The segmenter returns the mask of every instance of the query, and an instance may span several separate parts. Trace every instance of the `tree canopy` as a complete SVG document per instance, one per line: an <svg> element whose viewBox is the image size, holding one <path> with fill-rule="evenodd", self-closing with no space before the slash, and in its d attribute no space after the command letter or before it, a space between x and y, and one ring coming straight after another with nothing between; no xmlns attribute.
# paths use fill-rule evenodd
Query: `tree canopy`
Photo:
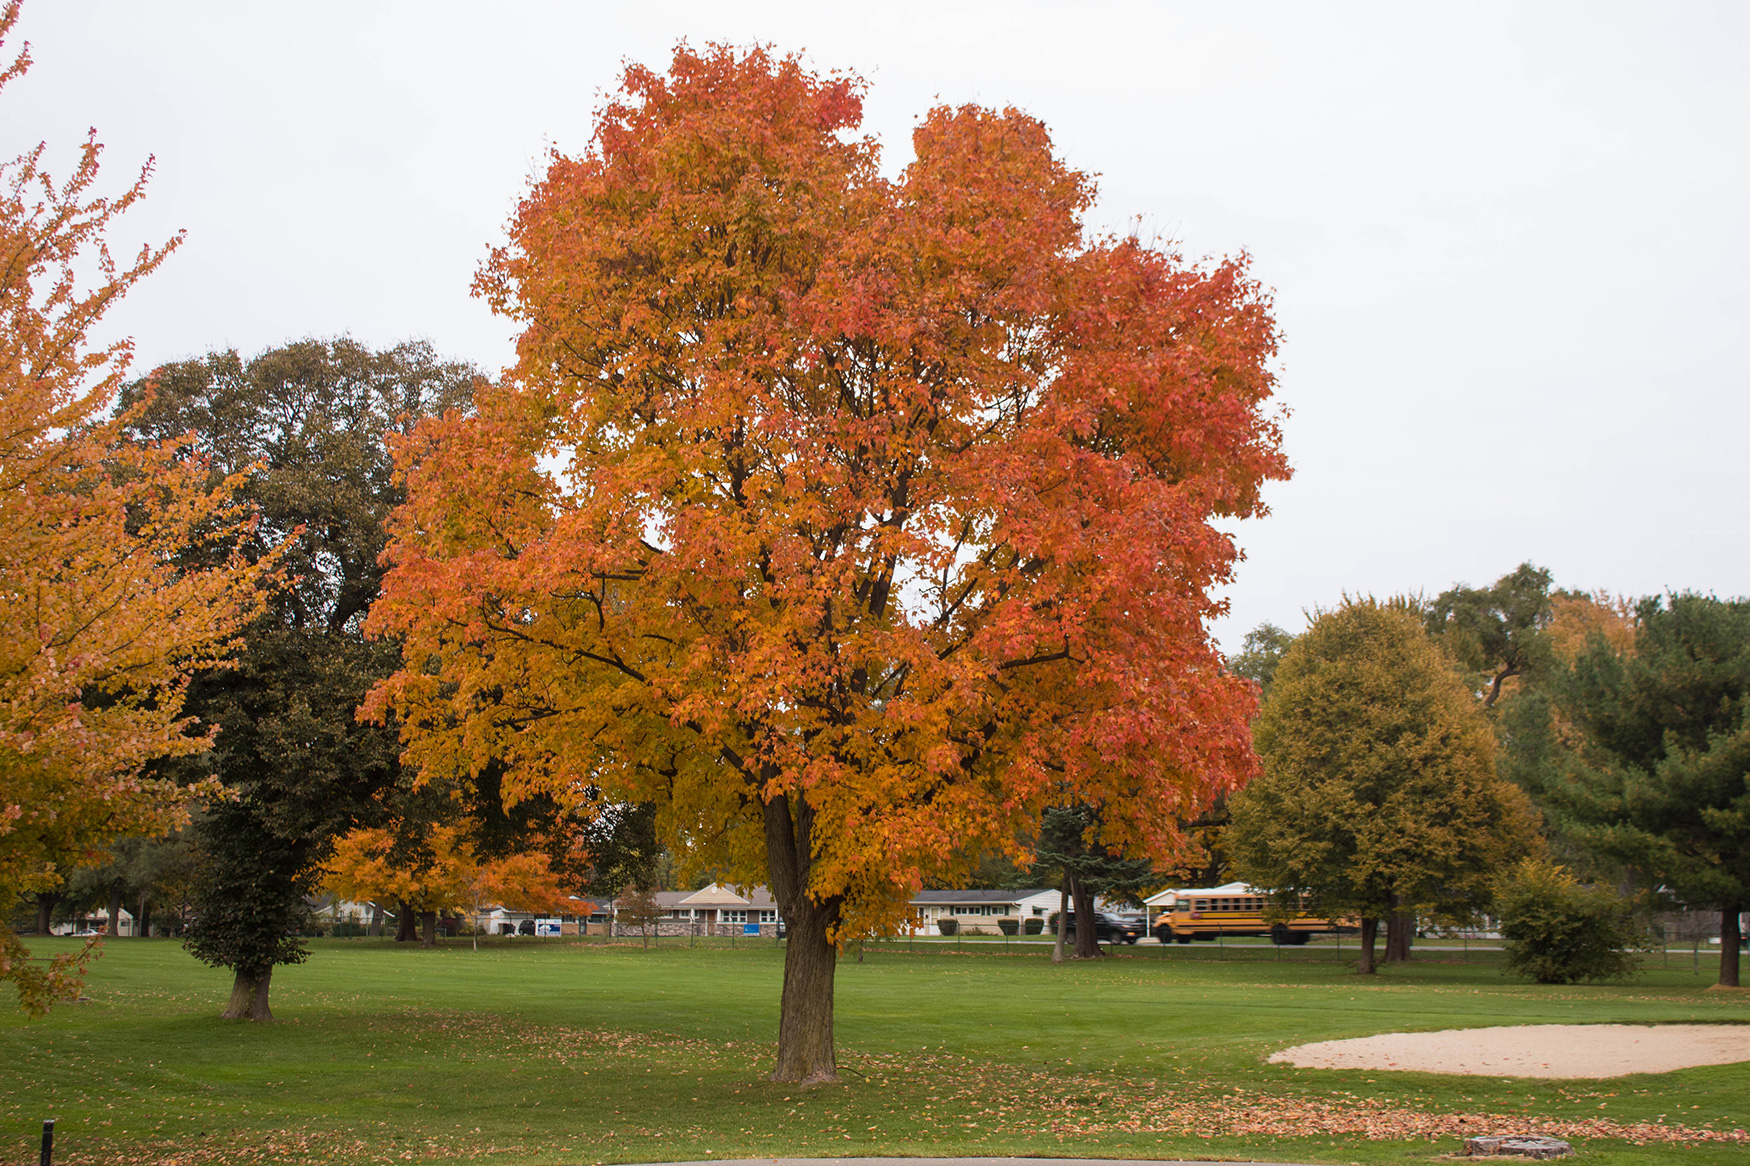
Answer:
<svg viewBox="0 0 1750 1166"><path fill-rule="evenodd" d="M124 390L130 430L144 441L188 434L181 448L188 466L216 475L240 475L240 497L258 516L244 550L284 560L292 577L247 631L234 667L198 677L189 689L189 709L220 731L209 752L160 767L165 774L217 774L229 794L200 819L195 834L202 858L195 883L196 914L186 942L198 957L237 973L228 1015L267 1020L271 967L303 958L298 931L333 840L382 813L382 799L400 788L399 744L393 729L358 722L356 712L372 684L393 672L400 658L394 644L366 642L360 618L378 592L387 517L402 497L384 434L411 428L417 418L468 403L474 374L467 366L439 360L426 343L405 344L379 353L343 338L300 341L244 359L231 350L161 367Z"/></svg>
<svg viewBox="0 0 1750 1166"><path fill-rule="evenodd" d="M1561 804L1576 836L1589 847L1639 868L1689 906L1717 908L1721 914L1720 984L1739 984L1739 916L1750 904L1750 611L1750 602L1687 593L1645 599L1637 606L1632 650L1613 643L1601 630L1592 634L1558 685L1557 708L1580 732L1575 746L1562 753L1563 773L1550 793Z"/></svg>
<svg viewBox="0 0 1750 1166"><path fill-rule="evenodd" d="M1107 845L1164 860L1180 846L1177 822L1250 775L1251 686L1225 673L1205 629L1236 552L1211 519L1260 513L1260 483L1287 475L1269 402L1276 337L1269 301L1239 258L1198 267L1133 238L1088 238L1080 221L1093 185L1055 156L1045 126L1014 109L936 108L914 131L915 161L895 180L882 176L875 142L858 134L863 84L757 50L679 48L667 74L631 65L581 156L554 154L477 283L490 305L522 326L517 363L469 416L450 414L402 442L410 499L394 520L393 566L370 626L406 638L404 670L375 693L374 708L404 718L410 759L428 773L472 773L502 759L510 786L656 802L663 834L680 855L743 882L769 882L790 930L776 1078L832 1080L831 983L837 944L897 924L919 880L962 855L1012 848L1048 805L1097 806Z"/></svg>
<svg viewBox="0 0 1750 1166"><path fill-rule="evenodd" d="M1240 651L1228 658L1227 665L1230 671L1258 685L1262 696L1267 697L1277 668L1283 657L1296 639L1295 635L1270 622L1264 622L1245 634Z"/></svg>
<svg viewBox="0 0 1750 1166"><path fill-rule="evenodd" d="M190 788L143 771L154 757L199 752L208 742L183 708L190 676L226 659L234 632L258 610L271 561L247 562L238 550L249 516L232 501L235 480L215 479L173 443L130 443L110 409L126 376L131 347L125 340L97 346L90 337L110 306L163 262L179 238L118 264L104 245L111 222L141 200L151 165L119 196L96 194L101 146L88 137L71 176L59 183L41 169L42 145L0 167L0 587L0 979L15 984L22 1007L35 1012L78 990L74 957L35 964L5 923L22 893L53 893L66 869L123 835L167 832L186 820ZM29 65L22 51L0 75L0 88L18 79ZM16 1L0 12L0 40L11 33L19 15ZM200 563L186 563L192 548L200 548Z"/></svg>
<svg viewBox="0 0 1750 1166"><path fill-rule="evenodd" d="M1394 911L1424 907L1462 913L1485 901L1493 872L1527 852L1535 835L1535 818L1522 792L1495 774L1493 737L1482 710L1444 654L1430 641L1413 612L1370 600L1352 600L1318 617L1284 656L1254 730L1264 773L1230 800L1234 818L1226 839L1237 875L1296 904L1303 894L1326 914L1354 913L1362 918L1362 971L1373 971L1373 941L1379 919Z"/></svg>
<svg viewBox="0 0 1750 1166"><path fill-rule="evenodd" d="M1494 708L1507 680L1525 674L1539 659L1541 641L1538 634L1551 619L1550 572L1526 562L1488 588L1472 588L1461 584L1439 595L1426 609L1426 626L1460 665L1478 675L1484 708Z"/></svg>

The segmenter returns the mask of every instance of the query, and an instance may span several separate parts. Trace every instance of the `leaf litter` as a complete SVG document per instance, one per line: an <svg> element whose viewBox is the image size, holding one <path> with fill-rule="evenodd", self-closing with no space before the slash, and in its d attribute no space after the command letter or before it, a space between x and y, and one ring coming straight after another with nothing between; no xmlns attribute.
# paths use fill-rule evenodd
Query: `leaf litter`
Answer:
<svg viewBox="0 0 1750 1166"><path fill-rule="evenodd" d="M888 1091L921 1090L929 1099L920 1108L953 1125L952 1144L966 1146L1047 1136L1080 1152L1112 1152L1107 1141L1118 1135L1151 1135L1189 1139L1294 1139L1329 1135L1379 1141L1433 1140L1510 1129L1573 1139L1610 1139L1641 1146L1708 1142L1750 1144L1746 1131L1665 1122L1428 1109L1331 1090L1309 1098L1209 1082L1167 1083L1071 1070L1045 1070L934 1051L866 1053L840 1050L849 1088L806 1095L820 1107L816 1129L785 1128L782 1135L797 1146L819 1147L819 1138L854 1140L871 1151L883 1144L880 1125L853 1130L847 1113ZM350 1128L228 1131L180 1139L68 1137L57 1149L57 1161L69 1166L218 1166L222 1163L279 1166L301 1163L365 1164L470 1160L497 1155L540 1156L556 1153L627 1159L644 1139L737 1137L730 1129L615 1127L531 1131L525 1137L422 1131L388 1121ZM669 1033L570 1028L470 1013L423 1014L377 1018L370 1028L398 1039L397 1059L413 1065L425 1055L440 1055L454 1063L543 1062L602 1075L657 1072L672 1076L726 1073L755 1082L771 1065L765 1042L716 1042ZM762 1123L731 1119L744 1138ZM767 1127L773 1152L787 1148ZM693 1085L675 1081L676 1100Z"/></svg>

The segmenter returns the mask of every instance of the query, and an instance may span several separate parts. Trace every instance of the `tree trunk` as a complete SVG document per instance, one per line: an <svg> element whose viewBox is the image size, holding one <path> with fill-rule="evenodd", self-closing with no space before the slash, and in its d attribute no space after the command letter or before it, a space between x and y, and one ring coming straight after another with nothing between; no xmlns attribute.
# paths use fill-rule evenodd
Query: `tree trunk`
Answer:
<svg viewBox="0 0 1750 1166"><path fill-rule="evenodd" d="M1093 895L1081 878L1071 872L1069 882L1077 923L1075 959L1098 958L1103 955L1098 942L1098 922L1095 916Z"/></svg>
<svg viewBox="0 0 1750 1166"><path fill-rule="evenodd" d="M1374 950L1378 929L1379 919L1372 917L1362 917L1357 974L1371 975L1376 973Z"/></svg>
<svg viewBox="0 0 1750 1166"><path fill-rule="evenodd" d="M1409 961L1415 920L1414 912L1403 909L1401 896L1395 893L1391 896L1391 909L1386 920L1385 962L1400 963Z"/></svg>
<svg viewBox="0 0 1750 1166"><path fill-rule="evenodd" d="M368 927L368 935L372 937L382 937L384 928L384 912L380 903L373 902L370 921Z"/></svg>
<svg viewBox="0 0 1750 1166"><path fill-rule="evenodd" d="M51 933L53 909L61 897L60 893L46 891L36 893L36 931L38 935L46 936Z"/></svg>
<svg viewBox="0 0 1750 1166"><path fill-rule="evenodd" d="M833 1083L838 1080L833 1033L834 990L837 950L828 933L838 922L840 899L834 898L818 903L807 894L812 853L810 834L812 812L803 796L793 806L788 796L780 795L764 803L763 810L771 887L786 923L787 939L776 1065L770 1076L771 1081L807 1085Z"/></svg>
<svg viewBox="0 0 1750 1166"><path fill-rule="evenodd" d="M420 919L422 927L421 947L434 948L436 944L436 923L437 913L431 910L420 912Z"/></svg>
<svg viewBox="0 0 1750 1166"><path fill-rule="evenodd" d="M1732 905L1722 910L1721 923L1721 957L1718 983L1722 986L1740 987L1740 959L1739 950L1742 937L1740 926L1740 906Z"/></svg>
<svg viewBox="0 0 1750 1166"><path fill-rule="evenodd" d="M148 937L150 932L150 913L151 901L149 892L142 892L138 898L134 931L136 937Z"/></svg>
<svg viewBox="0 0 1750 1166"><path fill-rule="evenodd" d="M1052 958L1053 963L1063 963L1067 928L1069 883L1067 873L1060 882L1060 899L1055 928L1055 940Z"/></svg>
<svg viewBox="0 0 1750 1166"><path fill-rule="evenodd" d="M119 937L119 919L122 903L122 882L118 879L112 882L109 889L108 918L106 934L111 937Z"/></svg>
<svg viewBox="0 0 1750 1166"><path fill-rule="evenodd" d="M417 938L415 914L410 906L405 900L398 901L396 942L411 942Z"/></svg>
<svg viewBox="0 0 1750 1166"><path fill-rule="evenodd" d="M265 1022L273 1020L269 1005L269 990L273 971L271 966L258 975L241 970L237 971L232 994L228 1003L222 1014L223 1019Z"/></svg>

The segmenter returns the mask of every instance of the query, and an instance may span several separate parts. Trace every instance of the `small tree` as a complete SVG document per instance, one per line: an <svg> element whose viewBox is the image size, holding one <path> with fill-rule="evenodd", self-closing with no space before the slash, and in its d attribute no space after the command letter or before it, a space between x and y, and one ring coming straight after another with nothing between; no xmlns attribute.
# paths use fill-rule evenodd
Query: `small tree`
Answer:
<svg viewBox="0 0 1750 1166"><path fill-rule="evenodd" d="M1101 821L1100 811L1088 806L1050 807L1044 812L1036 853L1036 874L1054 874L1060 879L1060 911L1054 927L1058 934L1052 961L1061 963L1063 940L1067 925L1062 908L1072 906L1077 923L1074 958L1097 958L1103 955L1097 941L1097 929L1091 925L1096 895L1136 899L1147 884L1156 880L1152 862L1125 857L1097 840Z"/></svg>
<svg viewBox="0 0 1750 1166"><path fill-rule="evenodd" d="M1496 907L1506 945L1508 970L1543 984L1563 984L1581 980L1617 979L1637 974L1640 965L1635 952L1645 944L1626 901L1608 889L1582 886L1558 864L1527 858L1502 877L1496 888Z"/></svg>
<svg viewBox="0 0 1750 1166"><path fill-rule="evenodd" d="M336 841L324 886L331 893L350 900L396 900L418 914L424 923L423 946L435 946L436 917L441 911L472 902L477 920L482 905L490 900L515 910L540 912L562 910L569 892L562 877L553 870L546 853L517 851L492 860L480 860L462 825L431 827L418 854L398 844L395 833L384 829L358 829Z"/></svg>
<svg viewBox="0 0 1750 1166"><path fill-rule="evenodd" d="M644 947L648 949L651 930L661 916L661 908L654 889L644 882L639 882L628 887L615 903L615 917L629 926L639 929L643 937Z"/></svg>

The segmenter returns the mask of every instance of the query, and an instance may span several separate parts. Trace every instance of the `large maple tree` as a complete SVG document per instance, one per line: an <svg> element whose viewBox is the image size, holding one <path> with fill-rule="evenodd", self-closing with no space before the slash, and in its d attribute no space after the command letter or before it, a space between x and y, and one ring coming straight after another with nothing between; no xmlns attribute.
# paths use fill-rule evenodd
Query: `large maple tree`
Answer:
<svg viewBox="0 0 1750 1166"><path fill-rule="evenodd" d="M405 669L373 694L373 708L402 718L410 760L429 774L466 774L502 762L508 789L585 791L656 803L663 832L684 858L773 891L789 931L775 1080L833 1080L832 983L837 950L849 938L896 927L925 874L950 875L955 855L1016 848L1049 805L1095 807L1103 845L1167 861L1182 842L1176 824L1251 775L1251 685L1226 673L1205 629L1237 554L1214 518L1260 514L1260 483L1287 475L1270 398L1276 335L1268 300L1240 258L1194 266L1132 237L1092 237L1081 222L1093 184L1058 158L1043 124L1016 109L936 108L914 131L915 160L896 179L882 175L876 143L859 135L862 83L759 50L679 48L667 74L631 65L582 156L554 155L479 278L479 292L522 327L515 367L477 398L477 413L426 423L402 447L409 483L372 627L405 637Z"/></svg>
<svg viewBox="0 0 1750 1166"><path fill-rule="evenodd" d="M147 171L117 196L96 194L101 146L89 137L70 175L57 182L42 167L43 146L0 166L0 919L0 980L15 983L22 1006L35 1012L78 990L78 956L36 963L5 924L22 893L54 893L69 868L121 836L162 834L186 820L191 788L144 772L151 759L201 751L210 741L184 712L184 693L193 674L226 658L236 630L258 611L271 556L249 563L237 548L250 516L233 501L237 478L210 481L205 465L179 455L178 442L131 442L110 409L125 378L131 345L93 343L92 332L115 301L162 262L176 241L118 263L104 244L108 227L143 196ZM29 65L28 45L0 75L0 86L17 79ZM19 5L0 10L0 40L17 24Z"/></svg>

